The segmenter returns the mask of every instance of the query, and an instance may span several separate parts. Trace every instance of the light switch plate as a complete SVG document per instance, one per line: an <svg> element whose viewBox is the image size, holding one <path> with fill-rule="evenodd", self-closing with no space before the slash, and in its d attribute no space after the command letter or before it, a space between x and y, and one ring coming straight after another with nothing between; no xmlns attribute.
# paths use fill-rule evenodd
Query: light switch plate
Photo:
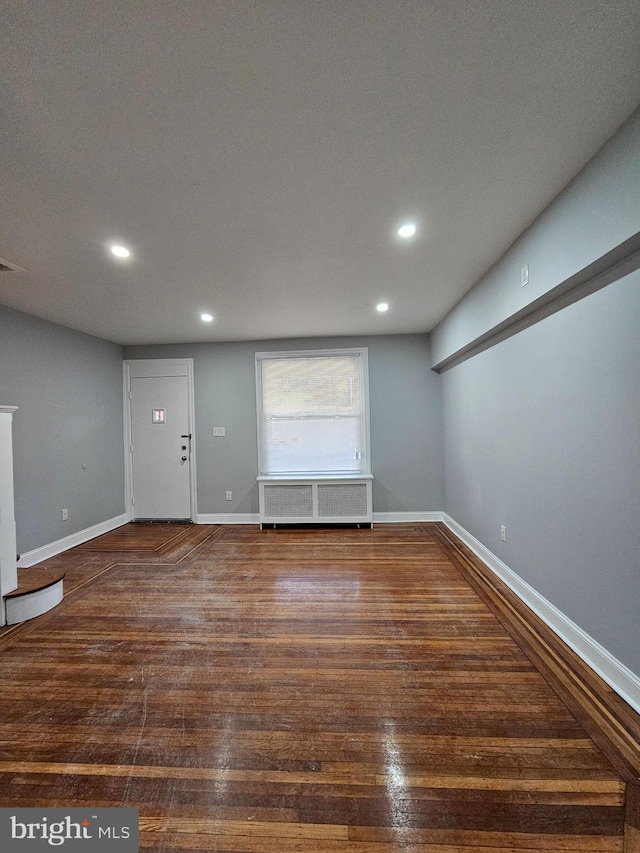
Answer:
<svg viewBox="0 0 640 853"><path fill-rule="evenodd" d="M225 432L225 427L213 427L213 436L216 437L224 437L226 433Z"/></svg>

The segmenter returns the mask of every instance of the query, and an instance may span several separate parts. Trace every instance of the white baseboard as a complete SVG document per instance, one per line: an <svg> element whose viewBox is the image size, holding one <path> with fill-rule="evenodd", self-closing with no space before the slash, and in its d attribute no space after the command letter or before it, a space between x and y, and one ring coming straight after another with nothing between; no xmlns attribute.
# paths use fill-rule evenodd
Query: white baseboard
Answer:
<svg viewBox="0 0 640 853"><path fill-rule="evenodd" d="M129 520L129 516L125 513L121 515L104 521L91 527L82 530L63 538L20 555L20 559L17 568L30 567L74 547L126 524Z"/></svg>
<svg viewBox="0 0 640 853"><path fill-rule="evenodd" d="M389 523L434 522L443 520L443 512L401 512L373 513L373 523ZM259 514L243 513L230 513L228 514L198 514L196 518L196 524L260 524Z"/></svg>
<svg viewBox="0 0 640 853"><path fill-rule="evenodd" d="M259 513L229 513L227 514L197 514L196 519L197 524L252 524L259 524Z"/></svg>
<svg viewBox="0 0 640 853"><path fill-rule="evenodd" d="M380 523L442 522L443 520L443 513L439 511L437 512L406 511L404 512L373 512L373 523Z"/></svg>
<svg viewBox="0 0 640 853"><path fill-rule="evenodd" d="M446 514L443 514L443 520L447 527L508 586L590 667L619 695L640 714L640 678L512 570L477 539Z"/></svg>

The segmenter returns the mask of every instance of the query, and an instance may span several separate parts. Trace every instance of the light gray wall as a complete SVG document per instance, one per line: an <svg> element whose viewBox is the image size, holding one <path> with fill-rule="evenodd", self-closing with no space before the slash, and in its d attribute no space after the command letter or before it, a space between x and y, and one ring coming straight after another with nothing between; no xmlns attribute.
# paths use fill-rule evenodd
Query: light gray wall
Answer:
<svg viewBox="0 0 640 853"><path fill-rule="evenodd" d="M635 672L640 674L640 397L640 271L593 294L443 374L443 407L445 462L445 510L511 568ZM500 524L507 525L508 543L500 541Z"/></svg>
<svg viewBox="0 0 640 853"><path fill-rule="evenodd" d="M430 359L428 337L423 334L348 338L333 338L225 343L125 347L125 358L151 358L190 357L194 358L198 497L198 513L258 513L255 366L255 352L368 346L369 362L372 463L374 476L373 496L374 512L436 511L441 509L443 498L440 381L429 369ZM213 439L212 426L225 426L227 437ZM225 501L225 490L233 491L233 502Z"/></svg>
<svg viewBox="0 0 640 853"><path fill-rule="evenodd" d="M536 300L640 231L640 108L630 118L500 260L452 310L432 332L432 364L437 365ZM525 263L529 265L529 285L520 287L520 270Z"/></svg>
<svg viewBox="0 0 640 853"><path fill-rule="evenodd" d="M23 553L124 513L124 499L122 416L122 347L4 307L0 306L0 400L2 404L19 406L13 420L15 499L18 552ZM69 521L61 522L61 508L69 509Z"/></svg>
<svg viewBox="0 0 640 853"><path fill-rule="evenodd" d="M635 672L640 671L640 274L637 270L532 325L441 373L445 470L445 511L531 585ZM598 264L606 253L616 253L640 231L640 110L635 113L499 261L432 332L433 366L452 357L503 322L508 323L527 304L540 298L589 265ZM529 263L530 284L520 287L520 267ZM507 525L508 543L500 540L500 524Z"/></svg>

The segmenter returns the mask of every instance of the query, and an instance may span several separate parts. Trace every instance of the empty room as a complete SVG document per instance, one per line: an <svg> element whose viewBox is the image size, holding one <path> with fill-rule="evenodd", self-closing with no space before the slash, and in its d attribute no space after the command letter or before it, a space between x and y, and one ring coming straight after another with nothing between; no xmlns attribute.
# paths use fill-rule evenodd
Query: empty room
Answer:
<svg viewBox="0 0 640 853"><path fill-rule="evenodd" d="M1 23L0 244L0 844L3 850L67 848L242 853L451 853L469 850L640 853L640 6L627 0L316 0L6 0Z"/></svg>

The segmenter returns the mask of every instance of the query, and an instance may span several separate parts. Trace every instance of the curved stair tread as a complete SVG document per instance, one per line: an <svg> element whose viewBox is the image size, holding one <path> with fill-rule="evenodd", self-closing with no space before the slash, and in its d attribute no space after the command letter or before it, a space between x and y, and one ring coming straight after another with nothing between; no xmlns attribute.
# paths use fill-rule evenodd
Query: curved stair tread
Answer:
<svg viewBox="0 0 640 853"><path fill-rule="evenodd" d="M31 567L18 570L18 587L2 597L5 599L16 598L25 595L40 591L54 585L60 581L65 577L66 572L59 569Z"/></svg>

